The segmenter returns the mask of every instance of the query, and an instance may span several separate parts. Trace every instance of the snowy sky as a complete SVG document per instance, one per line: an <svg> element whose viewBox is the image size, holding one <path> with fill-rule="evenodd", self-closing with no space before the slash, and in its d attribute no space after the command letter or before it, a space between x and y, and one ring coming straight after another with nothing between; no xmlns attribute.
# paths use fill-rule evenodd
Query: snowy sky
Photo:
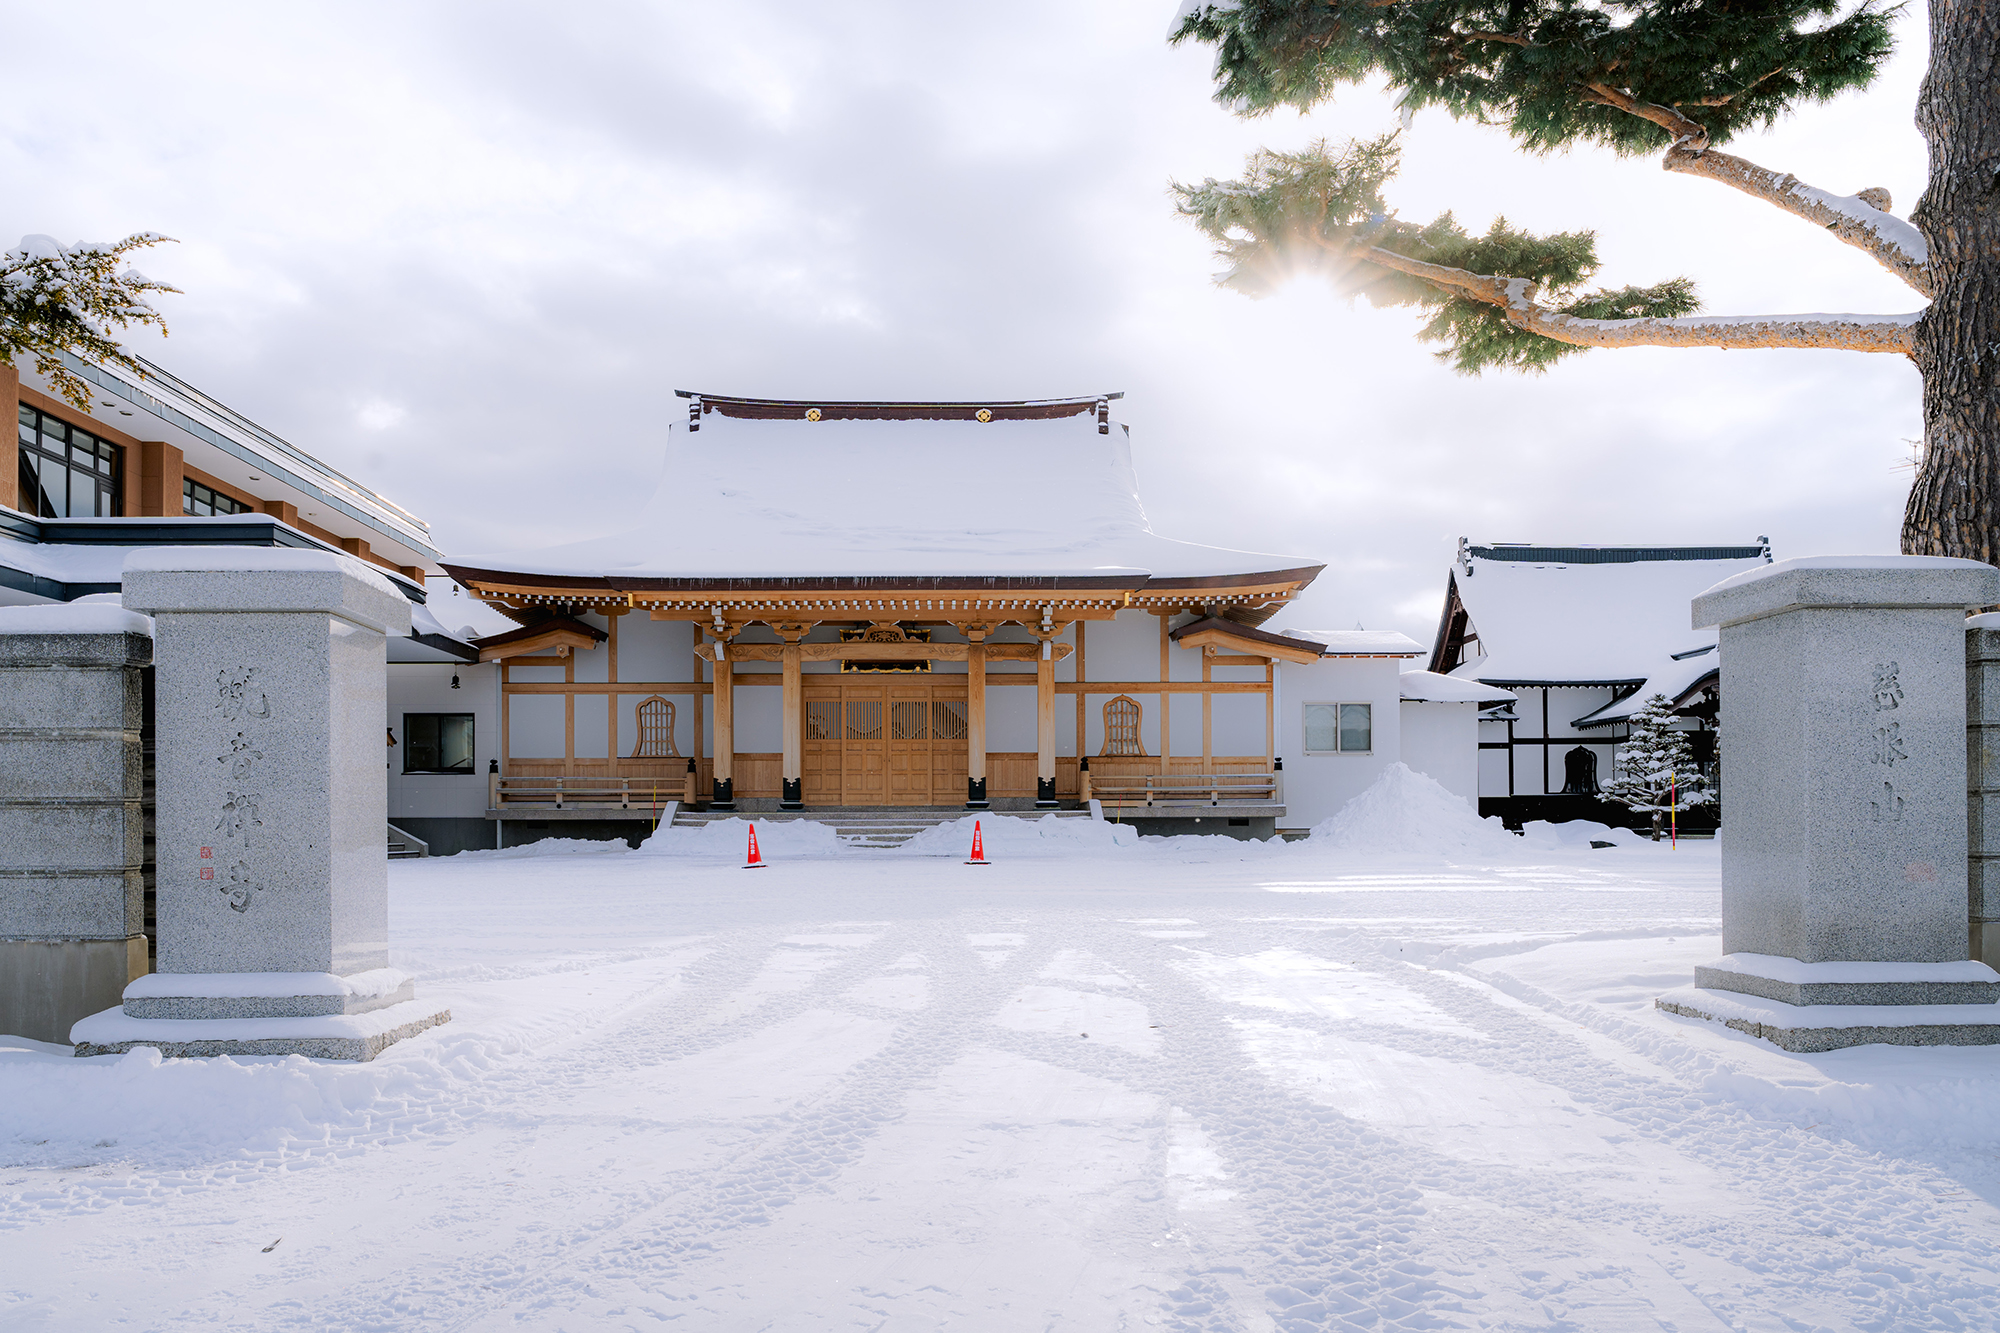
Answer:
<svg viewBox="0 0 2000 1333"><path fill-rule="evenodd" d="M447 553L572 540L627 524L657 480L663 426L685 416L673 388L776 397L1012 399L1121 390L1155 530L1185 540L1318 557L1330 566L1286 623L1399 629L1429 642L1454 541L1721 542L1771 535L1781 555L1893 551L1919 417L1919 378L1903 358L1827 352L1593 351L1539 377L1456 378L1412 338L1413 315L1353 308L1310 286L1258 303L1214 289L1205 242L1172 212L1167 181L1237 174L1247 151L1391 128L1388 99L1363 90L1314 115L1239 122L1209 101L1209 52L1164 44L1173 1L786 4L34 5L9 1L7 96L0 104L0 242L31 232L100 240L151 228L180 238L141 264L187 293L161 299L174 335L143 353L426 518ZM1712 312L1911 310L1919 300L1858 252L1724 187L1591 152L1540 160L1431 111L1406 134L1406 169L1392 196L1404 216L1598 230L1610 284L1694 275ZM1839 192L1886 185L1904 216L1921 190L1925 152L1910 121L1925 44L1920 9L1901 19L1902 52L1873 90L1818 109L1733 150ZM868 522L868 478L857 477L853 517Z"/></svg>

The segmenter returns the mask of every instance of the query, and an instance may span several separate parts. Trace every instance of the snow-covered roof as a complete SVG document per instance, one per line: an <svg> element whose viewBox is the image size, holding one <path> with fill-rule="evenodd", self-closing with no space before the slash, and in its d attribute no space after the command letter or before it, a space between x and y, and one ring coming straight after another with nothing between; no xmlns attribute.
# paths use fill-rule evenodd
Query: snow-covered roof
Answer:
<svg viewBox="0 0 2000 1333"><path fill-rule="evenodd" d="M1703 680L1719 670L1719 649L1710 649L1664 663L1634 691L1572 722L1578 728L1592 728L1626 721L1656 694L1665 696L1670 703L1680 703Z"/></svg>
<svg viewBox="0 0 2000 1333"><path fill-rule="evenodd" d="M1503 684L1640 682L1683 674L1675 657L1717 644L1716 631L1689 629L1689 605L1693 598L1726 578L1765 567L1768 549L1760 545L1729 548L1606 548L1466 547L1453 573L1452 590L1478 638L1467 661L1450 672L1454 676Z"/></svg>
<svg viewBox="0 0 2000 1333"><path fill-rule="evenodd" d="M1127 431L1080 402L1071 415L989 420L906 417L890 419L743 417L714 411L699 417L698 431L677 424L669 431L660 486L635 526L622 533L540 550L453 557L447 565L462 577L491 577L502 572L562 578L715 579L1046 577L1125 580L1198 578L1284 571L1316 572L1319 562L1300 556L1230 550L1165 538L1152 532L1138 490Z"/></svg>
<svg viewBox="0 0 2000 1333"><path fill-rule="evenodd" d="M1324 656L1394 656L1409 657L1422 656L1425 651L1416 641L1397 631L1356 629L1345 630L1287 629L1279 632L1290 637L1305 639L1324 645Z"/></svg>
<svg viewBox="0 0 2000 1333"><path fill-rule="evenodd" d="M1401 699L1405 701L1478 704L1483 707L1514 701L1519 696L1498 687L1419 669L1402 672L1399 678Z"/></svg>

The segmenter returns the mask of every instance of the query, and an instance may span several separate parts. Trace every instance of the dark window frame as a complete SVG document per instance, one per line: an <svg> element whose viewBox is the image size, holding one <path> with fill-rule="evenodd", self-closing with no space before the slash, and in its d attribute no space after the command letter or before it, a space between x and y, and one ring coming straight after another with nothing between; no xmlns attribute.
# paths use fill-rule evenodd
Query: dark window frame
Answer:
<svg viewBox="0 0 2000 1333"><path fill-rule="evenodd" d="M18 501L21 512L44 518L83 517L116 517L124 514L124 448L64 418L23 403L18 406L17 432L19 487ZM75 474L81 473L91 479L94 500L91 514L54 513L40 503L47 493L41 478L42 469L53 466L64 475L63 500L66 509ZM90 467L79 467L73 457L81 452L92 460ZM51 423L61 428L59 440L46 426Z"/></svg>
<svg viewBox="0 0 2000 1333"><path fill-rule="evenodd" d="M456 776L471 775L476 772L476 714L469 712L405 712L402 716L402 774L407 775L433 775ZM418 728L412 725L413 719L430 719L439 724L446 719L463 719L468 734L465 761L461 767L414 767L413 760L422 747L418 737ZM442 726L435 728L427 749L442 761Z"/></svg>
<svg viewBox="0 0 2000 1333"><path fill-rule="evenodd" d="M184 476L182 495L182 514L189 516L227 516L236 514L254 512L254 506ZM208 505L206 512L197 506Z"/></svg>

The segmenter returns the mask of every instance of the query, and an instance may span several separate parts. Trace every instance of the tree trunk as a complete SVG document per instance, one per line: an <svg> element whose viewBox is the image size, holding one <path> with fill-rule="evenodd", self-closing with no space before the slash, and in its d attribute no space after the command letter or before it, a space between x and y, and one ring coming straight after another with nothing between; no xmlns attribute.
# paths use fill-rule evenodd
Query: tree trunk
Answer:
<svg viewBox="0 0 2000 1333"><path fill-rule="evenodd" d="M1928 244L1935 298L1917 326L1913 358L1923 378L1924 447L1904 517L1901 549L1908 554L1955 556L2000 564L2000 7L1987 0L1930 0L1930 65L1919 98L1916 121L1929 147L1929 183L1911 218Z"/></svg>

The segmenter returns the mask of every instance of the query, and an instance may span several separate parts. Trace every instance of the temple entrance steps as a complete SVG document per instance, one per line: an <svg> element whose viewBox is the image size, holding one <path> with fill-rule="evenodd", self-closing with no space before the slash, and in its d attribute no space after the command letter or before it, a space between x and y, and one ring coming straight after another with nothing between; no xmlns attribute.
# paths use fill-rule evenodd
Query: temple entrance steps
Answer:
<svg viewBox="0 0 2000 1333"><path fill-rule="evenodd" d="M1064 819L1093 817L1088 809L1002 811L968 811L959 807L909 807L851 806L847 807L815 807L802 811L739 811L732 813L678 810L672 821L672 827L698 827L713 821L734 818L757 823L808 820L831 825L839 837L854 845L874 847L897 846L927 829L969 816L985 819L1000 817L1039 818L1052 814Z"/></svg>

